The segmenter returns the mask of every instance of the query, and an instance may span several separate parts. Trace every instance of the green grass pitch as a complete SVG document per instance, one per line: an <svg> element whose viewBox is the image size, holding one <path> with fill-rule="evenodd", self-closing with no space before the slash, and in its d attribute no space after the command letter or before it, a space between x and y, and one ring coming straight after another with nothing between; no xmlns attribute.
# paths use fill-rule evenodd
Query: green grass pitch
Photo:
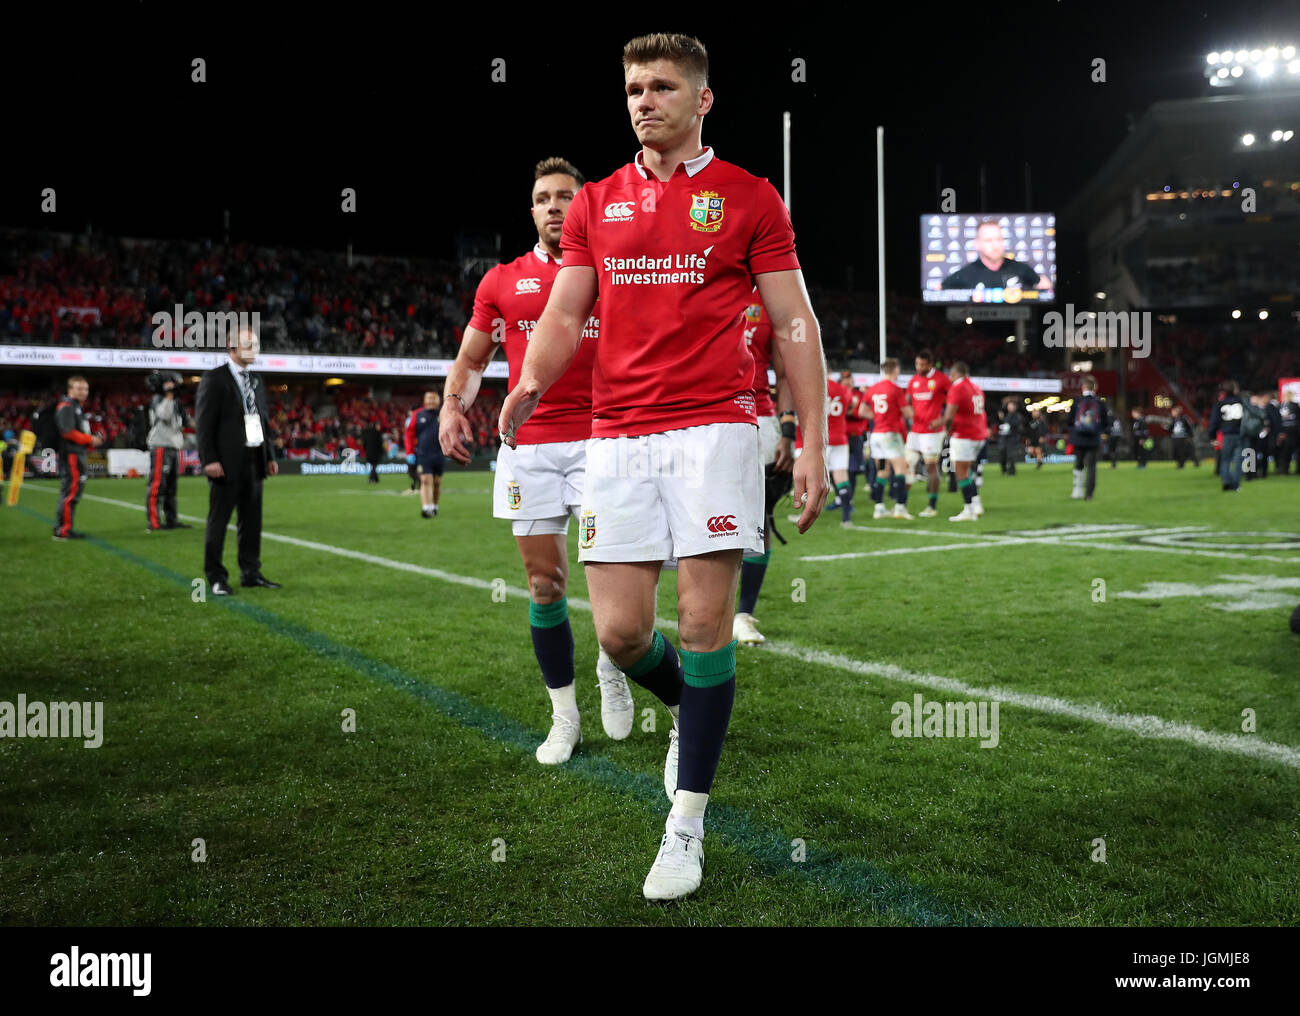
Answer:
<svg viewBox="0 0 1300 1016"><path fill-rule="evenodd" d="M1275 476L1226 495L1204 468L1101 469L1097 501L1070 501L1068 466L986 478L982 521L950 524L960 499L944 493L938 519L873 522L860 484L856 530L829 513L803 538L784 522L756 615L772 646L739 650L736 706L709 810L704 887L677 905L648 904L639 894L668 812L660 778L669 716L634 686L639 719L629 740L614 743L601 732L591 613L571 605L585 741L568 765L544 769L532 757L550 718L529 638L524 580L507 523L490 518L490 474L449 472L439 518L423 521L402 477L279 477L266 484L264 572L285 587L195 603L192 582L201 575L203 529L147 534L143 522L143 480L90 481L76 522L93 540L52 541L53 484L29 481L18 508L0 507L7 639L0 668L0 701L103 701L103 746L56 738L0 739L6 793L0 796L0 923L26 925L514 925L518 924L717 925L1280 925L1300 914L1300 642L1286 622L1300 595L1300 478ZM1000 701L997 747L970 737L894 737L894 706L928 701ZM205 482L187 478L179 490L182 514L206 514ZM664 573L658 616L675 620L675 575ZM571 602L587 596L571 527ZM355 710L356 732L344 732L344 710Z"/></svg>

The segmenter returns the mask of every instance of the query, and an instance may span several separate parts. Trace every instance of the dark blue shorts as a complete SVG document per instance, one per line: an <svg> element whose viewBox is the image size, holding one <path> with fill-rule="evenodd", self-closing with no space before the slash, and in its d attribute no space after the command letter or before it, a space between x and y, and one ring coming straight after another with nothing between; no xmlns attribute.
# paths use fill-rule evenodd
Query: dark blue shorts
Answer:
<svg viewBox="0 0 1300 1016"><path fill-rule="evenodd" d="M416 463L418 470L421 475L431 475L440 476L444 473L445 457L441 455L417 455L417 459Z"/></svg>

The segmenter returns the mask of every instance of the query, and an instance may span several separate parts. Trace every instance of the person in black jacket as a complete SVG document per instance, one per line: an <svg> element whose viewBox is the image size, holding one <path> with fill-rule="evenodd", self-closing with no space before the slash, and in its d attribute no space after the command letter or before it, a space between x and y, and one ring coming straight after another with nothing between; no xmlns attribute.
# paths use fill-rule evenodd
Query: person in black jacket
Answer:
<svg viewBox="0 0 1300 1016"><path fill-rule="evenodd" d="M1120 446L1124 436L1124 424L1120 417L1116 416L1110 420L1105 437L1105 457L1109 459L1112 468L1116 470Z"/></svg>
<svg viewBox="0 0 1300 1016"><path fill-rule="evenodd" d="M1276 461L1278 472L1284 475L1289 474L1291 460L1296 462L1297 475L1300 475L1300 407L1295 400L1293 389L1287 389L1284 400L1279 405L1280 429L1278 433Z"/></svg>
<svg viewBox="0 0 1300 1016"><path fill-rule="evenodd" d="M1192 459L1194 466L1199 468L1199 458L1196 453L1194 435L1195 431L1192 419L1183 413L1181 405L1175 404L1172 408L1168 426L1172 444L1172 450L1178 469L1183 469L1188 458Z"/></svg>
<svg viewBox="0 0 1300 1016"><path fill-rule="evenodd" d="M1147 453L1146 442L1149 436L1149 431L1146 418L1141 409L1134 408L1130 411L1132 419L1130 427L1133 450L1138 469L1145 469L1147 465Z"/></svg>
<svg viewBox="0 0 1300 1016"><path fill-rule="evenodd" d="M1222 445L1219 456L1222 491L1235 491L1240 488L1242 473L1242 439L1240 431L1244 407L1237 382L1229 380L1224 383L1224 398L1215 406L1208 429L1211 433L1222 432Z"/></svg>
<svg viewBox="0 0 1300 1016"><path fill-rule="evenodd" d="M1270 392L1261 390L1258 399L1259 406L1265 416L1265 428L1261 435L1259 446L1259 460L1260 478L1267 478L1270 459L1277 459L1279 445L1278 441L1283 422L1279 405Z"/></svg>
<svg viewBox="0 0 1300 1016"><path fill-rule="evenodd" d="M1037 409L1032 411L1029 427L1030 449L1036 460L1036 470L1044 467L1044 444L1047 440L1049 429L1049 425L1042 410Z"/></svg>
<svg viewBox="0 0 1300 1016"><path fill-rule="evenodd" d="M381 432L372 419L362 432L361 440L365 456L370 468L368 483L380 483L377 467L383 455L383 442Z"/></svg>
<svg viewBox="0 0 1300 1016"><path fill-rule="evenodd" d="M1075 450L1074 485L1071 498L1091 500L1094 494L1096 481L1096 464L1102 436L1108 431L1111 422L1108 407L1095 391L1096 381L1091 375L1082 379L1083 390L1081 396L1073 401L1068 416L1070 438Z"/></svg>
<svg viewBox="0 0 1300 1016"><path fill-rule="evenodd" d="M198 452L209 483L209 504L204 547L204 570L214 595L233 595L222 559L225 535L232 512L238 509L237 544L242 586L280 587L261 574L260 546L262 519L262 486L264 478L278 474L278 466L270 452L272 444L264 385L258 375L249 370L259 352L259 337L250 329L241 329L228 339L228 362L205 373L197 391L196 422Z"/></svg>
<svg viewBox="0 0 1300 1016"><path fill-rule="evenodd" d="M1015 476L1017 460L1023 456L1023 445L1024 417L1015 399L1006 399L997 429L1001 470L1004 475Z"/></svg>

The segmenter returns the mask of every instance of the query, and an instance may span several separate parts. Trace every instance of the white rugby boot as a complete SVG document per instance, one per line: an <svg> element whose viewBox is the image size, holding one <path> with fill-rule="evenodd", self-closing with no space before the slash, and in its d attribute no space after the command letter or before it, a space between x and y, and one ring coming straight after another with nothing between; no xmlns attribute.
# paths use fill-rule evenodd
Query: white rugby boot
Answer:
<svg viewBox="0 0 1300 1016"><path fill-rule="evenodd" d="M538 762L545 765L557 765L569 760L574 749L581 741L580 721L570 719L556 712L552 717L553 723L547 738L536 750L536 757Z"/></svg>
<svg viewBox="0 0 1300 1016"><path fill-rule="evenodd" d="M664 788L669 801L675 803L675 797L677 788L679 749L679 732L676 721L668 734L670 741L664 765Z"/></svg>
<svg viewBox="0 0 1300 1016"><path fill-rule="evenodd" d="M597 677L601 694L601 715L604 732L613 740L627 739L631 731L635 716L634 703L626 677L617 667L603 650L600 650L597 664Z"/></svg>
<svg viewBox="0 0 1300 1016"><path fill-rule="evenodd" d="M704 859L702 839L679 830L665 831L658 854L643 886L643 894L647 900L663 901L680 899L696 891L701 885Z"/></svg>
<svg viewBox="0 0 1300 1016"><path fill-rule="evenodd" d="M746 613L736 613L733 622L733 638L738 642L745 645L762 645L766 640L756 627L756 621L752 614Z"/></svg>

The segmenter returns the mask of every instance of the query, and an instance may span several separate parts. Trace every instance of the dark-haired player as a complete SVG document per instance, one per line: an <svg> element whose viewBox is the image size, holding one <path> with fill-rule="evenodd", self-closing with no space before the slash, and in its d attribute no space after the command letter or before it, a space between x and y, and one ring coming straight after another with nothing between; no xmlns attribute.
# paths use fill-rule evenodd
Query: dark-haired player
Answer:
<svg viewBox="0 0 1300 1016"><path fill-rule="evenodd" d="M911 429L907 436L905 448L910 483L916 475L918 464L924 460L928 498L927 507L918 513L922 517L933 517L937 515L937 500L940 488L940 464L944 435L942 421L947 394L951 383L946 375L935 368L933 355L929 349L923 349L916 354L914 361L915 372L909 381L906 390L907 401L913 412Z"/></svg>
<svg viewBox="0 0 1300 1016"><path fill-rule="evenodd" d="M762 555L749 554L742 559L737 610L733 622L733 638L742 645L759 645L767 640L758 629L754 612L771 555L772 517L775 505L790 488L794 460L792 433L795 429L793 405L779 352L772 342L772 328L762 305L755 295L745 309L743 326L746 345L754 360L753 388L759 435L760 457L765 469L764 551ZM776 379L777 400L773 400L768 375L769 364Z"/></svg>
<svg viewBox="0 0 1300 1016"><path fill-rule="evenodd" d="M946 432L950 434L950 450L959 489L965 505L957 515L950 517L950 521L975 521L985 512L972 473L988 433L984 393L971 379L968 365L958 360L950 369L951 386L947 395L943 425Z"/></svg>
<svg viewBox="0 0 1300 1016"><path fill-rule="evenodd" d="M580 716L576 702L574 648L566 595L569 572L567 537L570 515L575 515L583 498L587 442L592 426L592 375L599 335L599 321L584 317L575 360L550 389L526 425L519 427L514 445L500 448L494 480L493 517L509 520L530 586L529 623L534 651L552 704L552 727L535 754L539 763L553 765L566 762L581 739ZM512 387L518 383L528 344L562 267L561 239L565 215L584 182L579 170L561 158L547 158L535 166L530 212L539 240L530 252L488 271L478 286L473 313L445 385L446 402L439 436L443 450L455 460L468 465L474 433L465 413L479 391L482 375L500 345L504 345ZM596 665L602 700L602 724L607 735L618 741L629 736L635 712L625 677L602 651Z"/></svg>

